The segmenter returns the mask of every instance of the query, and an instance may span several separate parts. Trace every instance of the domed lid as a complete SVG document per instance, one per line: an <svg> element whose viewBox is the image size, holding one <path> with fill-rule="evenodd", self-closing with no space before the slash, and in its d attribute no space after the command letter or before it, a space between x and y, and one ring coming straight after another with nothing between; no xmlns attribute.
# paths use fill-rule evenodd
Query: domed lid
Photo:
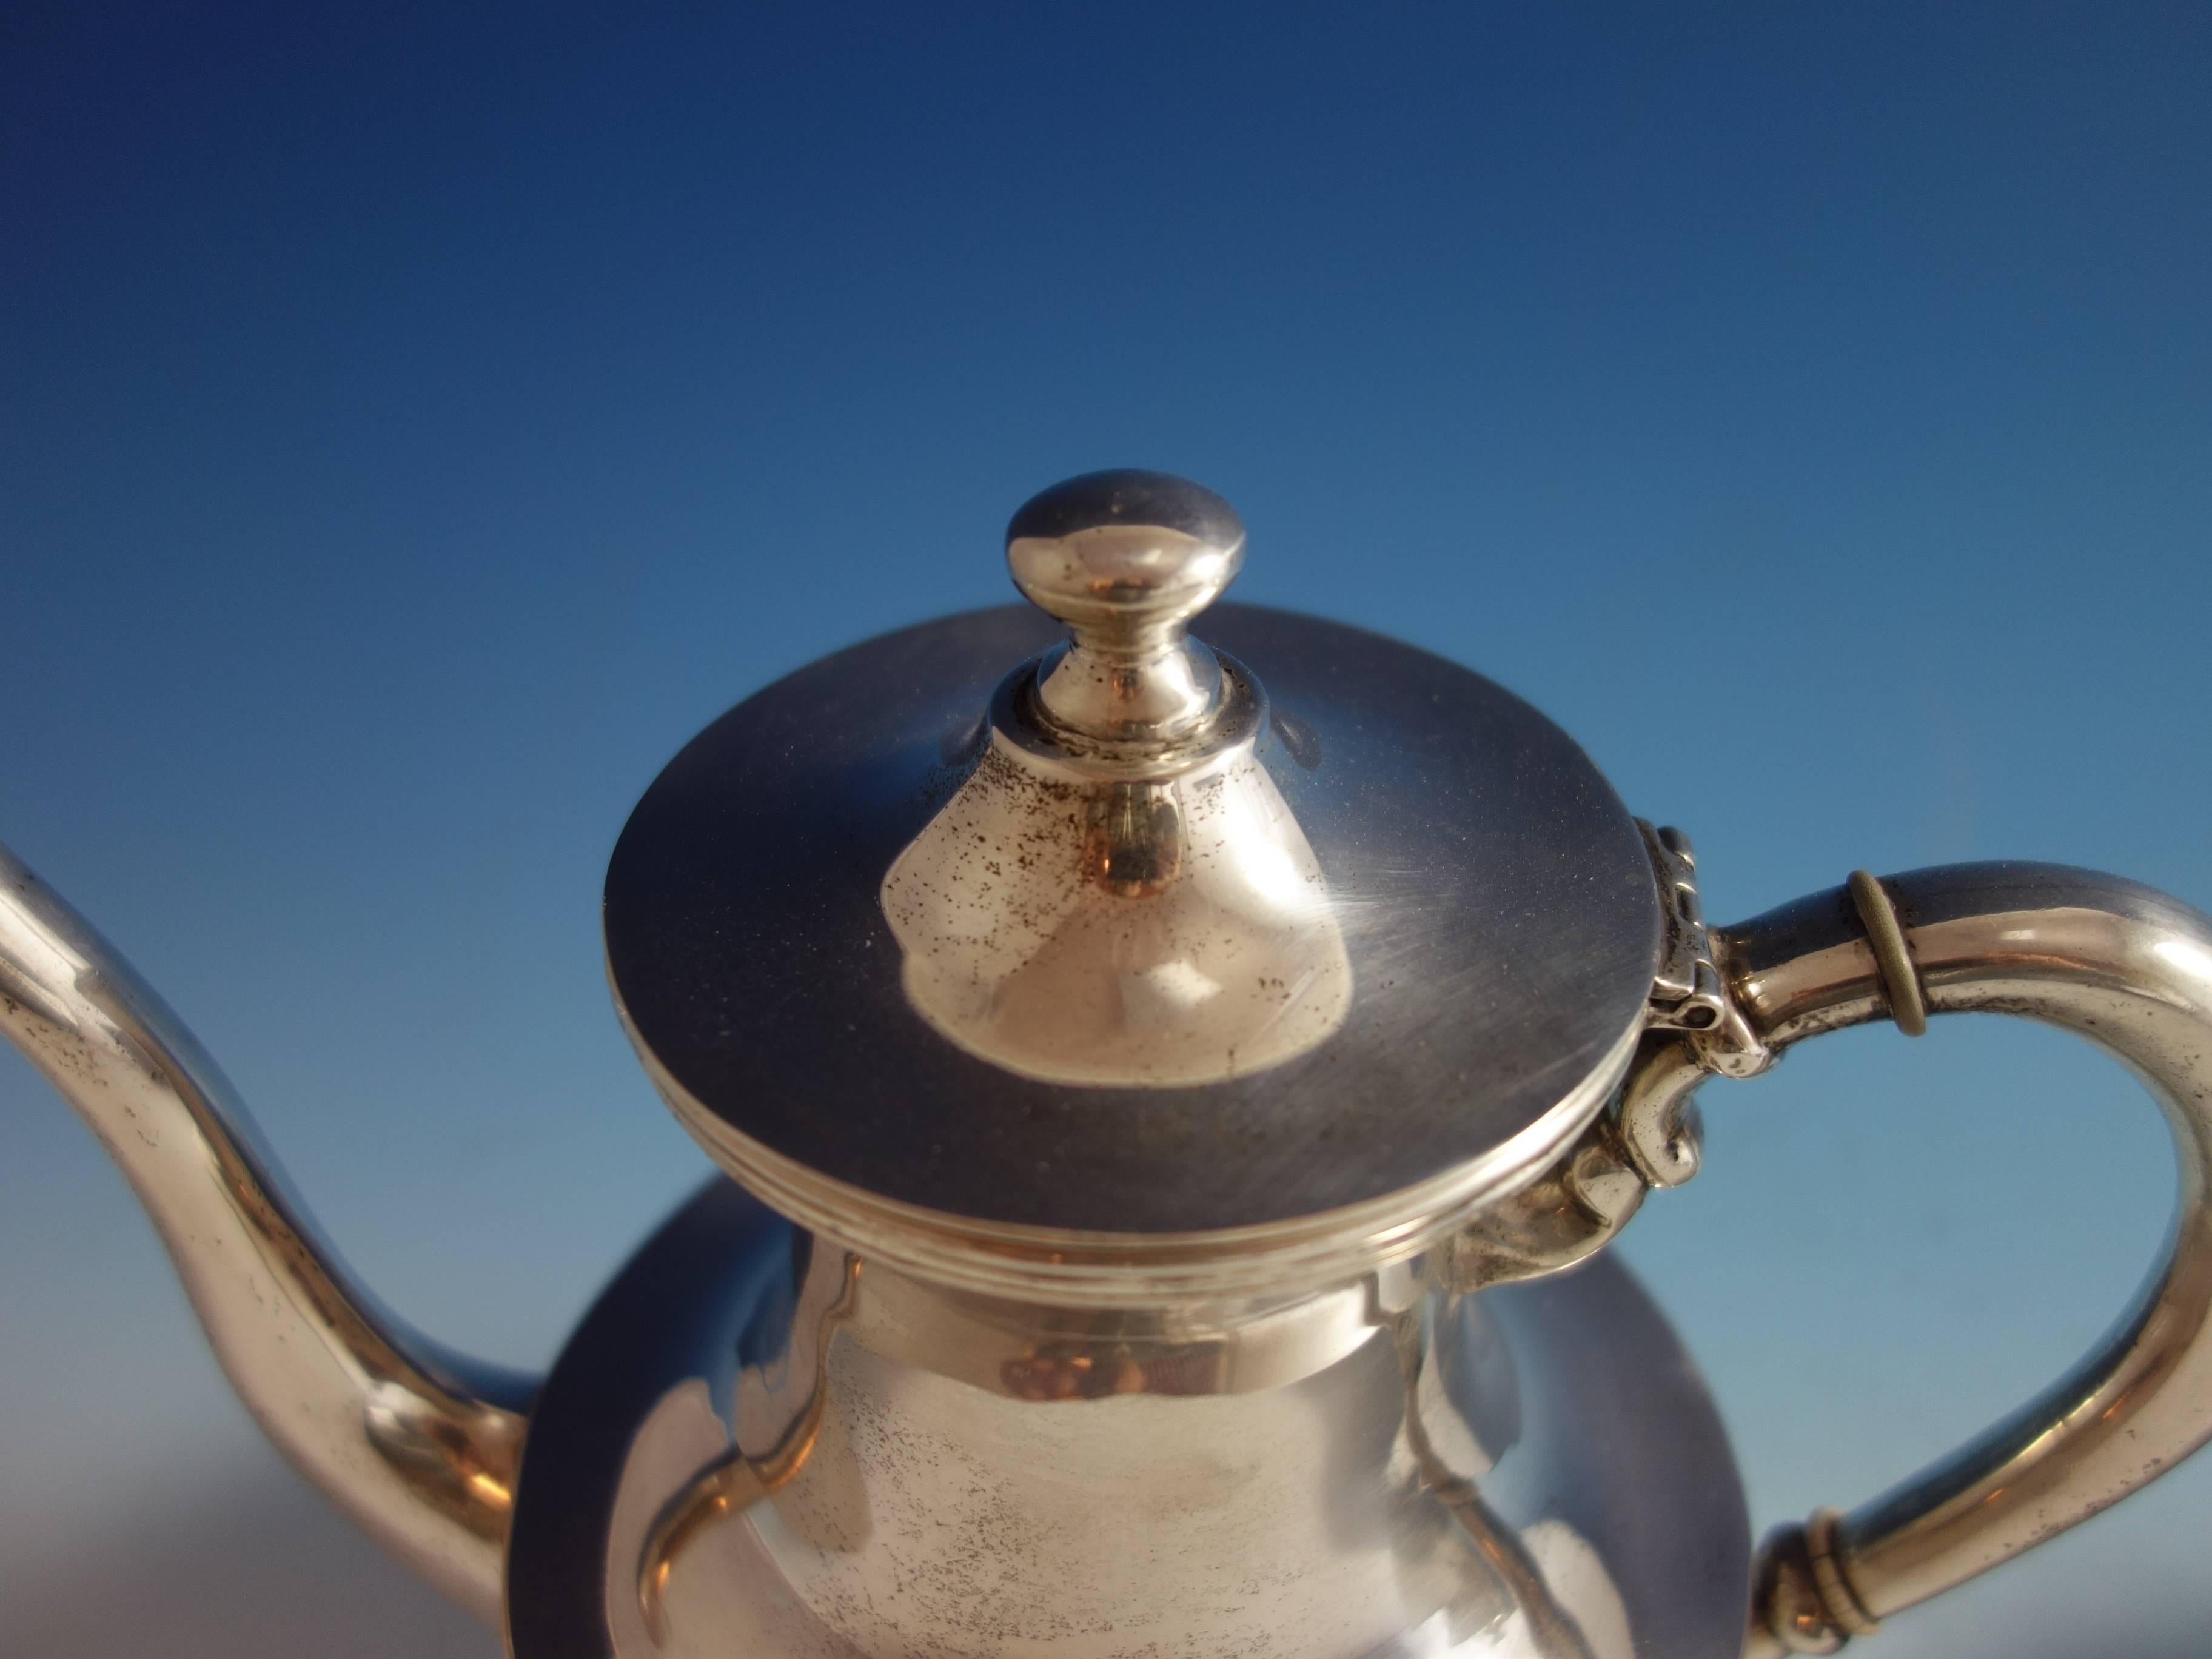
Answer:
<svg viewBox="0 0 2212 1659"><path fill-rule="evenodd" d="M1550 1160L1603 1105L1641 1029L1662 938L1659 892L1640 830L1577 745L1524 702L1468 670L1394 641L1322 619L1213 602L1243 562L1243 527L1220 497L1164 474L1116 471L1071 479L1030 501L1007 529L1013 580L1035 605L958 615L868 641L801 670L740 703L690 743L651 787L619 839L605 884L605 939L617 1004L650 1072L683 1121L732 1175L805 1223L927 1268L996 1261L1015 1278L1126 1274L1131 1267L1383 1256L1413 1246Z"/></svg>

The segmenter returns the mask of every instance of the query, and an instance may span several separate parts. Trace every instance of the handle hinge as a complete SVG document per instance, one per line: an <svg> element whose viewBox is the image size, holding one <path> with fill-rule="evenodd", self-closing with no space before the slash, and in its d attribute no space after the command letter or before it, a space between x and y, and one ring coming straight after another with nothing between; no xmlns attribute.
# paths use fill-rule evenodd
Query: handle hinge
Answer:
<svg viewBox="0 0 2212 1659"><path fill-rule="evenodd" d="M1662 902L1664 931L1642 1040L1611 1108L1589 1126L1559 1164L1509 1200L1490 1207L1452 1239L1448 1253L1449 1281L1458 1290L1540 1276L1575 1264L1608 1242L1635 1212L1649 1191L1680 1187L1696 1174L1701 1160L1702 1128L1692 1095L1715 1073L1743 1078L1764 1071L1775 1058L1731 996L1701 909L1693 847L1684 831L1638 820Z"/></svg>
<svg viewBox="0 0 2212 1659"><path fill-rule="evenodd" d="M1772 1063L1771 1051L1759 1039L1729 995L1703 915L1697 882L1695 851L1688 836L1680 830L1638 819L1662 899L1665 933L1650 998L1648 1030L1686 1033L1699 1068L1737 1078L1755 1075Z"/></svg>
<svg viewBox="0 0 2212 1659"><path fill-rule="evenodd" d="M1638 818L1663 902L1665 936L1651 994L1651 1026L1700 1032L1722 1024L1727 1007L1698 891L1694 848L1686 834L1673 826L1657 827Z"/></svg>

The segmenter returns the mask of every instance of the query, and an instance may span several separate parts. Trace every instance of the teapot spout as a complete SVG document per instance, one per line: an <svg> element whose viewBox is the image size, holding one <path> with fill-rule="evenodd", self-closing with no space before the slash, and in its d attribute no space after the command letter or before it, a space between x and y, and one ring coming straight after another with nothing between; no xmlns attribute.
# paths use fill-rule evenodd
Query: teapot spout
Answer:
<svg viewBox="0 0 2212 1659"><path fill-rule="evenodd" d="M506 1539L529 1405L538 1381L462 1357L413 1332L364 1292L320 1237L224 1078L174 1016L106 942L3 846L0 849L0 1026L81 1115L126 1176L160 1234L224 1371L266 1434L301 1471L367 1529L443 1590L495 1625L501 1617Z"/></svg>

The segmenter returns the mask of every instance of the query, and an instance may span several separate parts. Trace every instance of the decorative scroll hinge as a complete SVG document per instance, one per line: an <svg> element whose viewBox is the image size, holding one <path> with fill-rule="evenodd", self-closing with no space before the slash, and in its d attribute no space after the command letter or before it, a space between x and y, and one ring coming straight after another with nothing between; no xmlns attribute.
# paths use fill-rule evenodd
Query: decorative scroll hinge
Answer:
<svg viewBox="0 0 2212 1659"><path fill-rule="evenodd" d="M1459 1291L1561 1271L1604 1246L1633 1215L1649 1192L1681 1186L1696 1174L1701 1160L1701 1125L1693 1098L1697 1087L1713 1073L1750 1076L1772 1061L1732 999L1700 907L1693 848L1686 834L1639 821L1662 900L1664 935L1643 1039L1613 1100L1550 1170L1513 1195L1486 1208L1450 1240L1443 1255L1448 1284Z"/></svg>
<svg viewBox="0 0 2212 1659"><path fill-rule="evenodd" d="M1705 1070L1735 1076L1753 1075L1771 1063L1771 1054L1753 1033L1729 996L1703 915L1697 882L1695 853L1688 836L1676 828L1655 826L1639 819L1664 906L1665 937L1651 994L1647 1030L1688 1033L1699 1063Z"/></svg>
<svg viewBox="0 0 2212 1659"><path fill-rule="evenodd" d="M1677 828L1656 827L1639 818L1664 904L1665 939L1652 991L1650 1027L1702 1032L1721 1024L1728 1007L1703 916L1697 884L1694 849L1688 836Z"/></svg>

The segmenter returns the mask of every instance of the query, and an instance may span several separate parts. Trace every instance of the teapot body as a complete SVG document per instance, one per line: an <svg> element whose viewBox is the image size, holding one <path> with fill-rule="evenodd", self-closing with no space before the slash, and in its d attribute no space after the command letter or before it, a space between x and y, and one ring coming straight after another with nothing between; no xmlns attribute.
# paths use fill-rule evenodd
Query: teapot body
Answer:
<svg viewBox="0 0 2212 1659"><path fill-rule="evenodd" d="M1663 1321L1620 1268L1602 1261L1558 1279L1462 1295L1438 1287L1419 1259L1320 1292L1237 1304L1055 1308L930 1283L814 1237L719 1182L641 1254L578 1334L541 1398L521 1491L508 1593L516 1659L717 1654L742 1635L752 1652L844 1656L1212 1653L1324 1656L1501 1653L1577 1659L1719 1659L1740 1639L1749 1540L1741 1492L1718 1418ZM685 1334L665 1317L668 1284L723 1284Z"/></svg>

